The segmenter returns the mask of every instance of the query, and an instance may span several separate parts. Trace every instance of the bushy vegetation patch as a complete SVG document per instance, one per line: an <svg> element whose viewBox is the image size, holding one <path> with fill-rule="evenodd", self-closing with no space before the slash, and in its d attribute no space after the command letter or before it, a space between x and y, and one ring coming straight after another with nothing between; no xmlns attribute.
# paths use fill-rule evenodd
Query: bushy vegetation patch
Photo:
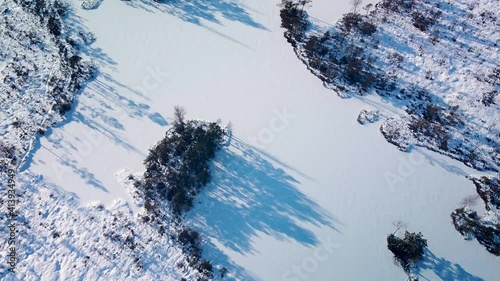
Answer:
<svg viewBox="0 0 500 281"><path fill-rule="evenodd" d="M183 109L176 107L176 117L173 123L173 127L167 132L165 138L158 143L151 149L145 161L146 171L144 175L144 188L146 196L146 201L151 200L156 196L166 200L171 203L171 211L176 216L180 216L192 207L194 199L204 185L210 182L210 160L215 157L215 153L221 146L225 134L224 130L218 123L193 120L185 120Z"/></svg>
<svg viewBox="0 0 500 281"><path fill-rule="evenodd" d="M308 1L300 1L296 2L285 0L283 0L281 4L280 16L282 20L281 27L286 28L285 35L289 43L293 45L297 42L303 40L306 31L309 25L308 16L304 10L304 6Z"/></svg>
<svg viewBox="0 0 500 281"><path fill-rule="evenodd" d="M420 233L412 233L405 231L404 237L400 238L392 234L388 236L387 241L388 245L388 249L393 253L396 260L402 267L405 271L405 272L409 273L412 266L414 265L423 258L425 248L427 247L427 240L422 237L424 236Z"/></svg>
<svg viewBox="0 0 500 281"><path fill-rule="evenodd" d="M451 215L452 220L456 230L465 238L468 240L475 238L491 253L497 256L500 256L500 224L496 224L485 221L478 216L477 212L466 208L458 208Z"/></svg>
<svg viewBox="0 0 500 281"><path fill-rule="evenodd" d="M203 187L210 183L210 162L221 147L225 139L227 132L218 122L211 122L185 119L185 109L176 106L172 126L167 132L164 138L151 148L147 157L144 162L146 169L142 179L137 181L136 185L144 195L144 207L147 212L143 217L143 221L159 225L159 232L163 234L165 230L164 221L168 220L171 225L170 230L175 230L170 233L170 237L182 245L183 250L187 257L189 267L194 268L201 274L200 280L210 280L213 276L213 267L210 261L202 260L202 238L199 232L185 225L182 220L185 213L191 209L197 196ZM179 268L187 265L178 264Z"/></svg>
<svg viewBox="0 0 500 281"><path fill-rule="evenodd" d="M489 252L500 257L500 223L496 220L491 218L500 217L500 180L496 177L490 177L484 176L478 178L470 177L476 187L477 193L484 203L487 211L482 217L477 214L477 212L471 209L474 200L467 198L463 201L462 206L454 211L451 215L452 220L455 227L465 239L477 239L479 243L483 245Z"/></svg>

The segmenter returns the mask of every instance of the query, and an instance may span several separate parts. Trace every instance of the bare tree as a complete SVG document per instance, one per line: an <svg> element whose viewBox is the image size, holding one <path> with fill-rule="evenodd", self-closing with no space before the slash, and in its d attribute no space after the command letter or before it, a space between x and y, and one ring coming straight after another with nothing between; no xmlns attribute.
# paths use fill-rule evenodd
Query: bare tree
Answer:
<svg viewBox="0 0 500 281"><path fill-rule="evenodd" d="M184 108L178 105L174 107L174 124L183 125L184 123L185 116L186 112Z"/></svg>
<svg viewBox="0 0 500 281"><path fill-rule="evenodd" d="M366 12L366 14L367 16L372 9L373 7L373 4L372 5L371 3L367 5L363 8Z"/></svg>
<svg viewBox="0 0 500 281"><path fill-rule="evenodd" d="M357 11L360 6L363 2L363 0L350 0L350 3L352 7L353 13L357 13Z"/></svg>
<svg viewBox="0 0 500 281"><path fill-rule="evenodd" d="M312 0L299 0L298 3L301 7L302 12L303 11L306 5L312 2Z"/></svg>
<svg viewBox="0 0 500 281"><path fill-rule="evenodd" d="M392 223L396 228L396 229L393 234L394 236L401 228L405 228L409 225L408 224L403 222L404 221L398 220L397 221L393 221Z"/></svg>
<svg viewBox="0 0 500 281"><path fill-rule="evenodd" d="M465 197L460 203L460 207L462 208L466 208L471 207L475 205L476 205L478 197L480 197L476 194L472 195L470 195Z"/></svg>

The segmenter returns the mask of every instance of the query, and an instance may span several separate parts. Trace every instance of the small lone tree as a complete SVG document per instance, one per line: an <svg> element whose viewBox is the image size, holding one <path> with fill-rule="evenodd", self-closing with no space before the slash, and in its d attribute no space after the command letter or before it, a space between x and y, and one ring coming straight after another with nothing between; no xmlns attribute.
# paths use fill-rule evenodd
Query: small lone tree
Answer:
<svg viewBox="0 0 500 281"><path fill-rule="evenodd" d="M174 128L178 133L182 133L185 129L185 119L186 111L182 106L176 105L174 108L173 122Z"/></svg>
<svg viewBox="0 0 500 281"><path fill-rule="evenodd" d="M397 221L393 221L392 223L396 228L396 229L393 233L394 236L401 228L405 228L409 225L408 224L403 222L404 221L398 220Z"/></svg>
<svg viewBox="0 0 500 281"><path fill-rule="evenodd" d="M369 3L371 4L366 5L363 9L366 11L366 15L370 14L369 13L373 8L373 4Z"/></svg>
<svg viewBox="0 0 500 281"><path fill-rule="evenodd" d="M178 125L184 124L184 121L186 112L184 108L178 105L174 107L174 124L180 124Z"/></svg>
<svg viewBox="0 0 500 281"><path fill-rule="evenodd" d="M357 13L357 11L360 6L363 2L363 0L350 0L350 3L352 7L353 13Z"/></svg>
<svg viewBox="0 0 500 281"><path fill-rule="evenodd" d="M298 3L299 6L301 6L301 10L303 11L306 5L312 2L312 0L299 0Z"/></svg>
<svg viewBox="0 0 500 281"><path fill-rule="evenodd" d="M475 206L479 197L477 194L475 195L470 195L465 197L460 203L460 208L469 208Z"/></svg>

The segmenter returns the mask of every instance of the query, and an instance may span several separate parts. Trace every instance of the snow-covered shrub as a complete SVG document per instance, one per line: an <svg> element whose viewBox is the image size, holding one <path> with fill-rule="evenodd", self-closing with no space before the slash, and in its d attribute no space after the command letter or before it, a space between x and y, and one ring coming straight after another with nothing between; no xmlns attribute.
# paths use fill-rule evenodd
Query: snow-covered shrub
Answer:
<svg viewBox="0 0 500 281"><path fill-rule="evenodd" d="M380 111L376 110L362 110L358 116L357 121L361 124L363 125L367 123L373 123L379 120L380 118Z"/></svg>
<svg viewBox="0 0 500 281"><path fill-rule="evenodd" d="M375 25L369 22L365 21L364 21L360 23L358 27L359 31L364 35L369 36L373 35L376 31L377 29Z"/></svg>
<svg viewBox="0 0 500 281"><path fill-rule="evenodd" d="M7 171L11 165L12 165L16 162L15 149L13 146L9 146L5 144L2 142L0 142L0 173L3 173Z"/></svg>
<svg viewBox="0 0 500 281"><path fill-rule="evenodd" d="M184 227L179 233L177 239L183 247L185 253L188 255L189 265L195 268L202 274L207 277L211 277L213 273L213 267L210 261L202 260L202 251L201 238L200 234L196 231L188 227Z"/></svg>
<svg viewBox="0 0 500 281"><path fill-rule="evenodd" d="M428 30L430 26L431 26L435 23L433 19L425 16L422 13L418 12L414 12L412 13L413 25L421 31L424 32Z"/></svg>
<svg viewBox="0 0 500 281"><path fill-rule="evenodd" d="M491 106L497 104L495 103L495 99L498 95L498 91L495 90L493 91L483 93L481 100L482 103L486 106Z"/></svg>
<svg viewBox="0 0 500 281"><path fill-rule="evenodd" d="M51 34L55 36L55 37L59 37L61 34L61 23L59 18L54 16L50 16L47 23L47 26Z"/></svg>
<svg viewBox="0 0 500 281"><path fill-rule="evenodd" d="M96 9L99 7L102 2L102 0L84 0L81 5L83 9L89 10Z"/></svg>

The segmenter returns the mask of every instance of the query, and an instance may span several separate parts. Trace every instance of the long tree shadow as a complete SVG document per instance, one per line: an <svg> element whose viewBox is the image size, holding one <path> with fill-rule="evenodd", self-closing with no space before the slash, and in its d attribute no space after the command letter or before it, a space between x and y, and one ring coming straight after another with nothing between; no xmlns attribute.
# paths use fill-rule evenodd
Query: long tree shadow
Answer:
<svg viewBox="0 0 500 281"><path fill-rule="evenodd" d="M219 19L222 18L232 21L241 23L251 27L260 29L267 30L264 26L254 20L243 6L235 2L220 0L203 0L192 2L194 1L178 0L159 0L155 1L151 0L138 0L136 1L126 1L126 3L131 6L144 9L150 12L157 10L168 13L177 17L184 21L203 26L202 20L219 24L221 24Z"/></svg>
<svg viewBox="0 0 500 281"><path fill-rule="evenodd" d="M430 280L422 275L420 271L423 270L429 270L434 272L440 279L444 281L454 281L458 280L463 281L482 281L483 279L469 273L462 268L459 264L453 263L443 258L438 257L431 252L430 250L426 249L423 261L417 265L416 273L425 280Z"/></svg>
<svg viewBox="0 0 500 281"><path fill-rule="evenodd" d="M189 214L189 221L209 237L213 238L226 247L243 254L254 252L251 244L252 238L256 236L261 232L280 240L292 240L311 247L318 244L318 239L312 231L306 228L310 225L335 229L334 225L335 219L317 204L295 187L299 182L258 151L243 143L234 142L229 149L223 149L217 156L212 168L213 184L209 185L199 197L200 204Z"/></svg>
<svg viewBox="0 0 500 281"><path fill-rule="evenodd" d="M147 120L163 127L168 125L167 120L158 112L154 112L149 104L150 100L137 90L130 87L113 78L112 72L116 69L117 63L101 49L93 45L80 42L79 51L91 57L98 70L93 77L81 85L81 89L76 93L70 110L65 113L62 121L50 125L43 134L37 134L30 152L26 156L25 160L19 168L23 171L29 169L38 150L43 149L56 156L62 169L66 169L83 180L85 184L107 192L101 180L94 169L84 167L84 158L89 157L97 146L101 145L103 139L107 139L113 143L133 153L144 155L142 151L134 145L124 132L130 129L126 127L126 123L122 123L125 118L129 118ZM72 34L85 34L89 31L85 26L85 20L76 13L74 9L69 8L65 22L70 26ZM55 163L47 163L41 159L37 159L39 164L55 169ZM70 123L82 125L77 129L65 127ZM41 138L45 139L49 142L42 145ZM63 178L59 178L59 184L63 184Z"/></svg>
<svg viewBox="0 0 500 281"><path fill-rule="evenodd" d="M215 276L219 277L220 276L222 280L245 280L262 281L259 277L232 261L229 256L220 249L213 243L209 242L204 245L204 257L216 265L217 270L214 271ZM227 272L221 276L222 270L226 270Z"/></svg>

